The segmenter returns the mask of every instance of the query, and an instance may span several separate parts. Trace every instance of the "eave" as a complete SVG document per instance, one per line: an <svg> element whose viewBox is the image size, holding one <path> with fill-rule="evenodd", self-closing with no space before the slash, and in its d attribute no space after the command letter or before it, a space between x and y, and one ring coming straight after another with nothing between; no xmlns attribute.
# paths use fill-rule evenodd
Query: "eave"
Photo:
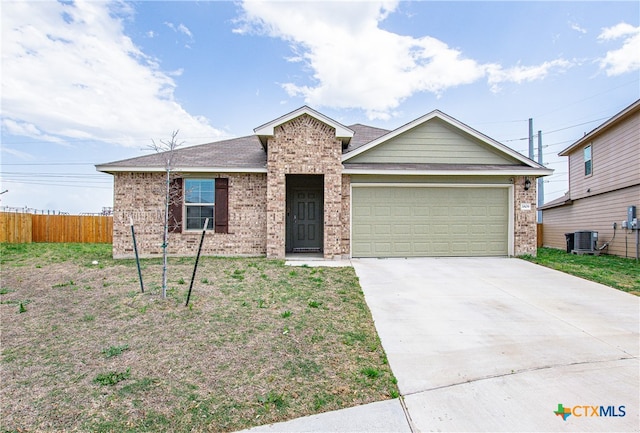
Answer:
<svg viewBox="0 0 640 433"><path fill-rule="evenodd" d="M474 165L421 164L376 164L355 164L344 164L343 174L358 175L396 175L419 176L522 176L541 177L553 174L553 170L545 168L541 168L525 166Z"/></svg>
<svg viewBox="0 0 640 433"><path fill-rule="evenodd" d="M539 207L538 206L538 210L545 210L549 209L563 206L570 205L574 202L573 201L568 194L565 194L565 195L550 202L546 203Z"/></svg>
<svg viewBox="0 0 640 433"><path fill-rule="evenodd" d="M589 142L612 127L635 113L640 111L640 98L633 103L582 137L565 149L558 153L559 156L567 156L576 149Z"/></svg>
<svg viewBox="0 0 640 433"><path fill-rule="evenodd" d="M170 171L174 172L185 173L267 173L267 169L264 167L187 167L175 167ZM115 166L104 166L96 165L96 170L105 173L136 172L149 173L158 172L156 173L166 172L165 167L153 167Z"/></svg>

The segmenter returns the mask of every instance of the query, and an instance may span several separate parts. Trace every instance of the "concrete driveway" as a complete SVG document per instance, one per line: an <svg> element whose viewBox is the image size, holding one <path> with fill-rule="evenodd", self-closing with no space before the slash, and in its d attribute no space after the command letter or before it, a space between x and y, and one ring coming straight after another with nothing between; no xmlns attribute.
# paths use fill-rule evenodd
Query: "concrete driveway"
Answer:
<svg viewBox="0 0 640 433"><path fill-rule="evenodd" d="M358 275L391 367L397 379L408 417L414 431L640 431L639 329L640 323L640 298L594 283L516 259L500 258L426 258L422 259L356 259L352 261ZM573 411L566 419L554 414L560 404Z"/></svg>

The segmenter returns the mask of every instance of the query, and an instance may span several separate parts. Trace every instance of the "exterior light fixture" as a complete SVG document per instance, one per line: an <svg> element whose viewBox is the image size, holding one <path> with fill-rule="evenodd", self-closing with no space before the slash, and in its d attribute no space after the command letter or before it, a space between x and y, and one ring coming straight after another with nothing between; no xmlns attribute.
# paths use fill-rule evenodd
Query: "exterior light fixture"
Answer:
<svg viewBox="0 0 640 433"><path fill-rule="evenodd" d="M524 190L527 191L529 190L531 185L531 181L527 178L525 178L524 186Z"/></svg>

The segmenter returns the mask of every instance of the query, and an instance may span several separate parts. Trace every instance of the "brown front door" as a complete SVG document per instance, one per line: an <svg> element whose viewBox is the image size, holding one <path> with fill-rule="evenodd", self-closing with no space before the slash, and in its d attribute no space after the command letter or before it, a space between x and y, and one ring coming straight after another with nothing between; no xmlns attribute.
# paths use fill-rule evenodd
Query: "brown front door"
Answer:
<svg viewBox="0 0 640 433"><path fill-rule="evenodd" d="M298 188L293 190L292 202L290 219L292 248L292 252L318 252L322 251L323 239L323 203L321 190L304 188Z"/></svg>

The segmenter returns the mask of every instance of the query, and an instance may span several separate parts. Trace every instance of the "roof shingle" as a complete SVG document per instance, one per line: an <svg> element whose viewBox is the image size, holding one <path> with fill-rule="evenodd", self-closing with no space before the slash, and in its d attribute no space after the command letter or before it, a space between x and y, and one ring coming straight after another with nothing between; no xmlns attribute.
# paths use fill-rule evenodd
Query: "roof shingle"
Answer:
<svg viewBox="0 0 640 433"><path fill-rule="evenodd" d="M177 169L186 168L190 169L205 168L258 169L266 168L267 155L256 135L237 138L177 149L174 155L173 166ZM156 168L165 169L165 153L157 153L98 165L98 170L108 172L112 169L125 167L136 168Z"/></svg>

